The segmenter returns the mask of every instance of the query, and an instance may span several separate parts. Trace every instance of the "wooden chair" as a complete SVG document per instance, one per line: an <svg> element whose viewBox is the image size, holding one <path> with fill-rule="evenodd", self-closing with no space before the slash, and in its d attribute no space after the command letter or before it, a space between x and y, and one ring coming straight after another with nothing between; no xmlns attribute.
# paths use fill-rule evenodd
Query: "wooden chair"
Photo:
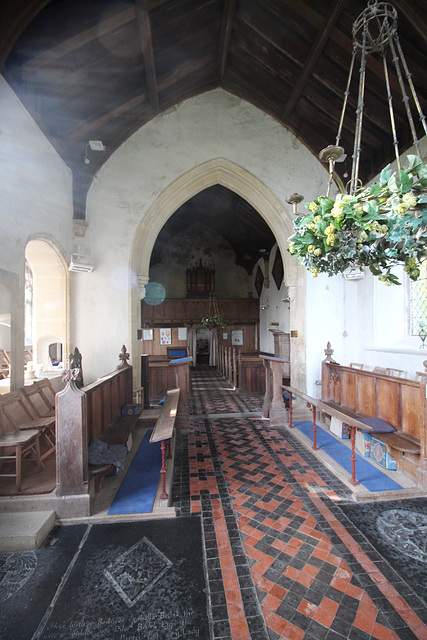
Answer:
<svg viewBox="0 0 427 640"><path fill-rule="evenodd" d="M20 390L24 393L29 404L36 413L36 417L40 417L53 416L55 413L55 392L48 378L44 378L33 383L33 384L24 387Z"/></svg>
<svg viewBox="0 0 427 640"><path fill-rule="evenodd" d="M41 457L42 460L52 454L55 450L55 415L51 416L40 416L35 410L24 394L22 389L20 389L1 396L0 397L0 410L1 422L0 427L3 434L8 435L16 434L22 431L27 431L36 429L40 435L43 451Z"/></svg>
<svg viewBox="0 0 427 640"><path fill-rule="evenodd" d="M373 370L374 374L375 373L381 374L388 375L388 371L387 368L382 367L378 366L375 366Z"/></svg>
<svg viewBox="0 0 427 640"><path fill-rule="evenodd" d="M34 458L40 470L45 470L41 461L39 437L39 431L34 429L26 431L18 431L14 434L6 436L0 435L0 454L1 468L0 477L16 477L16 488L18 492L21 490L22 474L22 460L25 455L26 459L30 457Z"/></svg>
<svg viewBox="0 0 427 640"><path fill-rule="evenodd" d="M0 350L0 379L9 377L10 365L10 359L9 355L6 351L2 350Z"/></svg>
<svg viewBox="0 0 427 640"><path fill-rule="evenodd" d="M394 368L387 368L387 375L398 377L400 378L403 374L404 372L405 371Z"/></svg>

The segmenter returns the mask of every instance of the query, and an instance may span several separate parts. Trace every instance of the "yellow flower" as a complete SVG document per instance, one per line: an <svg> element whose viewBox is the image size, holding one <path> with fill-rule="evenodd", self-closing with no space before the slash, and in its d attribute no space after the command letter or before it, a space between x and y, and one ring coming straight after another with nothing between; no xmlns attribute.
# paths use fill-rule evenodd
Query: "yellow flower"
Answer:
<svg viewBox="0 0 427 640"><path fill-rule="evenodd" d="M336 238L337 237L333 234L329 234L327 237L326 242L326 244L330 246L334 246Z"/></svg>
<svg viewBox="0 0 427 640"><path fill-rule="evenodd" d="M315 201L311 201L309 204L308 208L311 212L316 213L318 209L318 205Z"/></svg>
<svg viewBox="0 0 427 640"><path fill-rule="evenodd" d="M315 249L314 254L316 256L321 256L322 254L322 250L320 248L316 248L318 249Z"/></svg>
<svg viewBox="0 0 427 640"><path fill-rule="evenodd" d="M314 222L318 222L322 220L322 216L320 215L318 215L314 217Z"/></svg>
<svg viewBox="0 0 427 640"><path fill-rule="evenodd" d="M315 249L315 245L309 245L307 249L307 252L311 254L312 253L314 253Z"/></svg>
<svg viewBox="0 0 427 640"><path fill-rule="evenodd" d="M395 207L394 209L396 214L399 215L404 215L407 211L409 208L409 206L402 202L402 203Z"/></svg>
<svg viewBox="0 0 427 640"><path fill-rule="evenodd" d="M417 198L410 192L408 192L403 195L402 199L405 205L407 205L409 209L417 205Z"/></svg>
<svg viewBox="0 0 427 640"><path fill-rule="evenodd" d="M292 254L296 253L296 249L294 247L294 243L292 240L289 244L289 252Z"/></svg>
<svg viewBox="0 0 427 640"><path fill-rule="evenodd" d="M313 222L309 222L311 223L307 223L307 229L315 229L316 227L315 223Z"/></svg>
<svg viewBox="0 0 427 640"><path fill-rule="evenodd" d="M326 228L324 232L326 236L327 235L328 235L335 232L336 228L336 227L331 224L327 227Z"/></svg>
<svg viewBox="0 0 427 640"><path fill-rule="evenodd" d="M344 214L343 213L344 202L340 201L336 201L333 206L332 209L331 213L333 217L340 217Z"/></svg>

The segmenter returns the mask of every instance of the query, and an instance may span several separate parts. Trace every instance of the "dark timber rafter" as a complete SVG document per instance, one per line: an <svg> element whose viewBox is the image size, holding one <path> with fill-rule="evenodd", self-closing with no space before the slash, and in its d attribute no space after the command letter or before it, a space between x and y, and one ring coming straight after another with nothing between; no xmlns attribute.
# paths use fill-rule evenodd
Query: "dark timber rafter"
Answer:
<svg viewBox="0 0 427 640"><path fill-rule="evenodd" d="M221 83L223 81L228 52L231 36L232 26L235 10L236 0L226 0L224 5L219 47L219 78Z"/></svg>
<svg viewBox="0 0 427 640"><path fill-rule="evenodd" d="M319 30L319 34L317 38L301 73L287 102L283 116L283 120L285 121L294 108L305 87L308 80L311 75L316 64L329 38L344 4L346 0L337 0L332 7L326 19L323 27Z"/></svg>
<svg viewBox="0 0 427 640"><path fill-rule="evenodd" d="M146 0L135 0L135 4L138 28L140 36L141 47L144 63L147 87L147 91L150 103L156 113L159 113L159 101L153 49L150 18Z"/></svg>

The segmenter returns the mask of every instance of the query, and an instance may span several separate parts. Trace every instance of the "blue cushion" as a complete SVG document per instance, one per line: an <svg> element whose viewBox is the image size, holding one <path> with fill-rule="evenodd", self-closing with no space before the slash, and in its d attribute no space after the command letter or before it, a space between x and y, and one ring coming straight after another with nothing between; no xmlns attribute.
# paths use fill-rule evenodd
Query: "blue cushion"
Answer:
<svg viewBox="0 0 427 640"><path fill-rule="evenodd" d="M138 415L141 414L142 410L142 404L136 404L130 403L122 406L121 411L121 415L124 416Z"/></svg>
<svg viewBox="0 0 427 640"><path fill-rule="evenodd" d="M158 405L160 406L164 406L163 405L165 401L165 397L164 397L159 401Z"/></svg>
<svg viewBox="0 0 427 640"><path fill-rule="evenodd" d="M288 400L290 398L290 394L288 392L284 392L283 391L282 396L284 400ZM295 396L293 394L292 396L292 400L295 400Z"/></svg>
<svg viewBox="0 0 427 640"><path fill-rule="evenodd" d="M388 433L396 431L394 427L380 418L373 417L371 418L367 418L359 419L359 421L369 426L373 429L372 433ZM361 429L362 433L363 432L369 433L367 432L369 431Z"/></svg>

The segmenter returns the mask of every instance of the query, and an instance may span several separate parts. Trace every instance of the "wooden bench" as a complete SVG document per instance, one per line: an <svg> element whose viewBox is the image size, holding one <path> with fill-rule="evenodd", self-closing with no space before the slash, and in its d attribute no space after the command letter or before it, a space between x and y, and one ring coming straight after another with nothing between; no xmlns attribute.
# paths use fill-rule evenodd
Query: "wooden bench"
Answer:
<svg viewBox="0 0 427 640"><path fill-rule="evenodd" d="M96 438L111 444L125 444L140 415L121 415L121 410L124 405L133 404L133 368L127 363L128 355L124 346L119 357L122 362L113 372L78 390L71 371L65 389L56 395L57 441L57 493L62 496L87 494L89 490L89 481L93 476L95 483L95 490L99 490L106 474L113 470L113 465L108 464L88 466L88 443Z"/></svg>
<svg viewBox="0 0 427 640"><path fill-rule="evenodd" d="M322 361L322 401L328 406L332 406L351 415L362 417L379 418L397 430L392 433L380 433L372 432L372 436L385 444L388 453L396 462L398 470L406 474L423 487L427 489L427 411L426 388L427 377L419 379L411 379L385 373L377 368L373 370L342 366L334 362Z"/></svg>
<svg viewBox="0 0 427 640"><path fill-rule="evenodd" d="M158 418L157 419L150 438L150 443L161 442L162 462L161 472L162 478L162 490L161 499L167 499L168 495L166 491L166 446L168 445L169 451L168 458L171 458L171 444L174 433L176 417L178 412L178 407L180 392L180 388L168 390Z"/></svg>
<svg viewBox="0 0 427 640"><path fill-rule="evenodd" d="M355 440L356 430L358 429L369 432L373 429L360 421L361 416L356 416L353 411L348 412L338 406L334 406L334 403L327 403L313 398L293 387L284 384L283 388L289 395L290 427L293 427L292 416L293 408L293 396L301 398L312 411L313 427L313 450L319 449L317 442L316 414L317 410L324 412L339 419L351 429L351 461L352 469L350 483L354 485L359 484L356 477L356 465Z"/></svg>

